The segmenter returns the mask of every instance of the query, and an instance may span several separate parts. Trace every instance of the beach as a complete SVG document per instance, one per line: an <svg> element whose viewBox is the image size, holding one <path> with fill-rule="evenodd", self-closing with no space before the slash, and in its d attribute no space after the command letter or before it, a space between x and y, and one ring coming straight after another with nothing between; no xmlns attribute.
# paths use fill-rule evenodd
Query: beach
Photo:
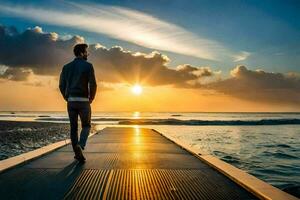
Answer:
<svg viewBox="0 0 300 200"><path fill-rule="evenodd" d="M6 159L15 156L34 150L53 143L67 139L69 139L69 124L63 123L36 122L20 121L0 121L0 160Z"/></svg>

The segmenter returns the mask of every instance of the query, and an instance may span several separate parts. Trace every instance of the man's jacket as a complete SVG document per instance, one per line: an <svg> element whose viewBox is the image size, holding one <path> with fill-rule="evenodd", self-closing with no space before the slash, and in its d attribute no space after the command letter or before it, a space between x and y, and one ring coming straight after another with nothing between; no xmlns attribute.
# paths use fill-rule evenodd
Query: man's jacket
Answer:
<svg viewBox="0 0 300 200"><path fill-rule="evenodd" d="M73 61L63 66L63 67L62 71L60 75L59 88L61 93L66 101L67 101L69 97L83 97L88 98L91 102L94 98L96 93L97 86L93 65L85 60L81 58L75 58Z"/></svg>

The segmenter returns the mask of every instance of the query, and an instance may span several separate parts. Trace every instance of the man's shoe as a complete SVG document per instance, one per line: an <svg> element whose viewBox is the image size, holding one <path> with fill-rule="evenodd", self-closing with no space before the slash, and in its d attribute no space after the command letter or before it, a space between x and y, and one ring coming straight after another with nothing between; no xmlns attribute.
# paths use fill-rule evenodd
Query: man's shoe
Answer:
<svg viewBox="0 0 300 200"><path fill-rule="evenodd" d="M81 145L76 145L75 150L75 154L74 158L81 162L84 162L86 160L82 152L82 150L80 146Z"/></svg>
<svg viewBox="0 0 300 200"><path fill-rule="evenodd" d="M84 163L85 162L85 158L83 159L79 157L75 156L74 155L74 159L78 160L80 163Z"/></svg>

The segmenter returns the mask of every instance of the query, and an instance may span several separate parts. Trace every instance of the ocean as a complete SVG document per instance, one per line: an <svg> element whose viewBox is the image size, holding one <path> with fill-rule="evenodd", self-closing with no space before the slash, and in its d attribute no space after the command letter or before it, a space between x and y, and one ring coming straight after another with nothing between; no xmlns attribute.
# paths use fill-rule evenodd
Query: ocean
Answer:
<svg viewBox="0 0 300 200"><path fill-rule="evenodd" d="M166 135L180 140L202 152L213 155L241 169L274 186L286 191L300 191L300 113L225 113L185 112L147 112L143 113L137 112L93 112L92 122L98 125L96 127L99 131L107 126L134 126L152 128ZM65 123L69 121L65 112L0 112L0 120L25 121L44 121Z"/></svg>

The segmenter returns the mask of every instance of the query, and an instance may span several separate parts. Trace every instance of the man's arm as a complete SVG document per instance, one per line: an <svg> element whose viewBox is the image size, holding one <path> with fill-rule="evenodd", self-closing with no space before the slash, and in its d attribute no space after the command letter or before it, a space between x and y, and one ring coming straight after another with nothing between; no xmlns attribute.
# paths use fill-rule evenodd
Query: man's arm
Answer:
<svg viewBox="0 0 300 200"><path fill-rule="evenodd" d="M64 99L67 101L66 92L66 77L65 68L64 66L60 75L59 86L60 91Z"/></svg>
<svg viewBox="0 0 300 200"><path fill-rule="evenodd" d="M97 87L97 84L95 75L93 65L91 65L91 68L89 78L89 100L91 103L94 99L96 94Z"/></svg>

